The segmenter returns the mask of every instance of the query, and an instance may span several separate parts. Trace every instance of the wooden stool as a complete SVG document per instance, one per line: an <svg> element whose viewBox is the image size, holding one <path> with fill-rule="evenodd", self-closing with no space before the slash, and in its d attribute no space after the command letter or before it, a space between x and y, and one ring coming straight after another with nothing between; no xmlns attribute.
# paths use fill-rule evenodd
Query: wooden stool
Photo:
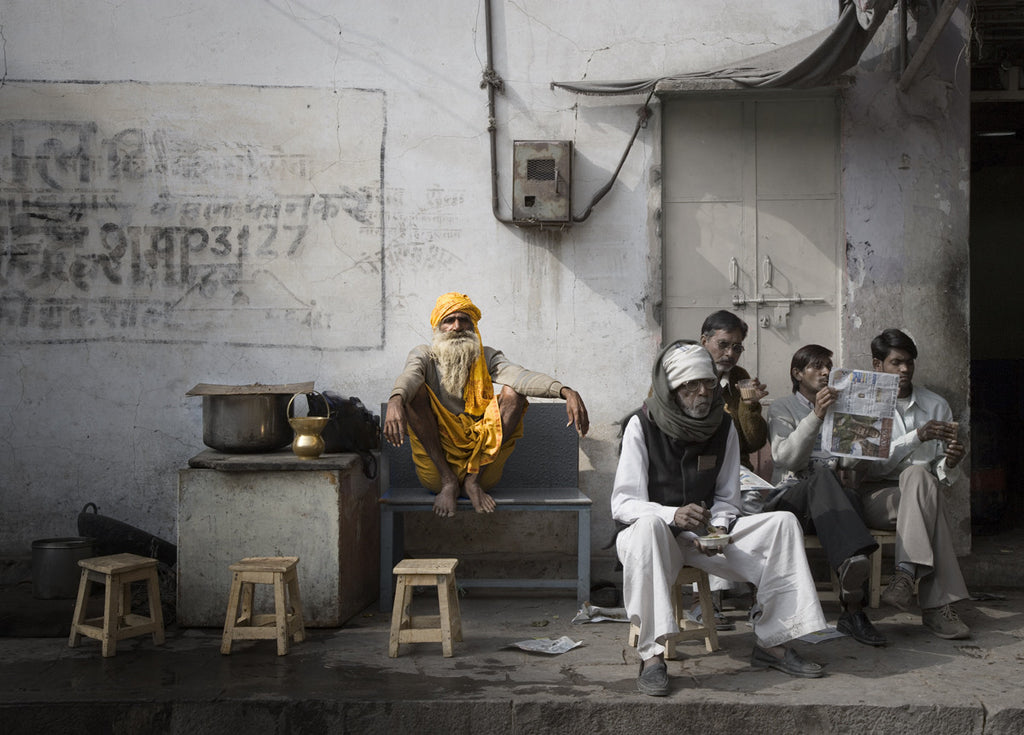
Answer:
<svg viewBox="0 0 1024 735"><path fill-rule="evenodd" d="M115 656L118 640L151 633L155 645L162 645L165 639L157 570L157 560L129 553L123 553L79 560L82 573L69 640L69 647L77 647L82 635L102 641L102 657ZM86 609L93 582L105 584L105 603L103 617L85 620ZM131 582L146 581L148 592L149 617L131 613Z"/></svg>
<svg viewBox="0 0 1024 735"><path fill-rule="evenodd" d="M221 654L230 654L233 640L276 639L278 655L287 655L289 648L289 636L293 637L296 643L305 639L304 619L296 569L299 557L249 557L229 566L233 574L221 647ZM255 614L253 610L254 584L273 585L275 612L271 614Z"/></svg>
<svg viewBox="0 0 1024 735"><path fill-rule="evenodd" d="M718 636L714 620L714 609L709 579L707 573L695 567L683 566L671 588L671 594L674 613L680 629L677 633L665 638L665 658L675 658L675 642L682 640L695 640L704 639L707 652L718 651ZM690 587L696 582L701 609L703 624L686 619L682 593L684 585ZM628 638L628 645L635 648L638 644L639 627L631 623Z"/></svg>
<svg viewBox="0 0 1024 735"><path fill-rule="evenodd" d="M865 602L872 608L878 608L880 604L880 596L883 582L887 584L889 580L888 575L882 575L883 546L892 545L896 543L896 532L888 530L868 529L870 533L879 545L878 549L870 555L869 597ZM839 601L839 582L834 570L831 570L830 588L817 590L821 601ZM817 536L808 534L804 538L805 549L818 549L822 548L820 540Z"/></svg>
<svg viewBox="0 0 1024 735"><path fill-rule="evenodd" d="M429 642L441 642L444 657L453 657L453 641L462 641L461 617L454 573L459 559L446 558L442 559L405 559L394 567L393 572L397 577L389 643L389 657L397 657L400 643ZM409 609L412 602L412 589L416 586L437 586L440 615L411 616Z"/></svg>

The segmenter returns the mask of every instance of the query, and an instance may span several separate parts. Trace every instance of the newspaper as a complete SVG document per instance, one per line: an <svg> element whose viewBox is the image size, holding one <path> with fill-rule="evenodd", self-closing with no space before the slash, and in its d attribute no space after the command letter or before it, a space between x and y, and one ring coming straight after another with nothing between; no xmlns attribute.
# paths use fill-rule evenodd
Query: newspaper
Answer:
<svg viewBox="0 0 1024 735"><path fill-rule="evenodd" d="M899 376L894 374L837 368L830 373L829 385L839 391L838 399L827 411L822 429L822 447L834 455L873 460L884 460L889 458L893 421L896 411Z"/></svg>
<svg viewBox="0 0 1024 735"><path fill-rule="evenodd" d="M583 644L582 641L574 641L567 636L562 636L556 639L547 638L533 639L520 641L510 644L505 647L515 647L528 652L539 653L554 655L560 654L568 651Z"/></svg>
<svg viewBox="0 0 1024 735"><path fill-rule="evenodd" d="M774 493L777 488L772 484L741 465L740 474L741 509L744 515L751 515L763 512L765 504Z"/></svg>
<svg viewBox="0 0 1024 735"><path fill-rule="evenodd" d="M620 622L629 622L629 618L624 607L610 608L591 605L589 602L584 602L582 607L572 621L573 624L592 623L607 621Z"/></svg>

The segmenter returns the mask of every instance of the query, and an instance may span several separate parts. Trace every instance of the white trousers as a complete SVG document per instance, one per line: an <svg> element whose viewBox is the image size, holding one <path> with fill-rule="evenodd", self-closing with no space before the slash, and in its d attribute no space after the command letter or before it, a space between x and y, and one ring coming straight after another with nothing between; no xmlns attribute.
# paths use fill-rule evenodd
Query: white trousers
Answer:
<svg viewBox="0 0 1024 735"><path fill-rule="evenodd" d="M631 622L639 627L638 652L642 660L663 653L665 636L679 631L671 600L671 586L682 566L689 565L726 579L754 583L763 613L755 625L755 636L760 646L771 647L827 627L804 551L804 534L797 519L789 512L783 511L740 517L732 530L732 541L721 555L705 556L692 545L692 539L673 536L671 528L655 514L642 516L619 534L616 540L617 552L623 568L625 606ZM706 617L712 611L702 611Z"/></svg>

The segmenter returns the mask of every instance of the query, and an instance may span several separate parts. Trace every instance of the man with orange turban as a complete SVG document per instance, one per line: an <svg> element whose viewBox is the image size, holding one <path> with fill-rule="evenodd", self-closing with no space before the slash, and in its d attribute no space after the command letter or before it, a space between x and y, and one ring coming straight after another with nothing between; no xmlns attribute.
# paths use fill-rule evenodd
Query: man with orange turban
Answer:
<svg viewBox="0 0 1024 735"><path fill-rule="evenodd" d="M527 397L564 398L569 422L584 437L590 426L585 404L577 392L550 377L511 363L502 352L483 345L476 326L482 313L465 294L450 292L439 297L431 314L434 344L417 346L409 353L403 373L397 378L388 403L383 433L388 442L400 447L408 433L418 476L423 485L437 494L433 510L439 517L454 517L457 498L464 492L478 513L494 512L496 503L487 491L498 483L506 461L523 431L522 419L528 404ZM501 390L496 396L493 383L501 384Z"/></svg>

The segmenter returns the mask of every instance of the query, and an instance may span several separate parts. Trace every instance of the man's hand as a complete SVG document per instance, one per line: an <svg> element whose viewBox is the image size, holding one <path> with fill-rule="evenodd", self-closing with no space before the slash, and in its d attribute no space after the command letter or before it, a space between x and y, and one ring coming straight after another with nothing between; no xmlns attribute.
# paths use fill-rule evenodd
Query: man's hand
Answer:
<svg viewBox="0 0 1024 735"><path fill-rule="evenodd" d="M749 404L756 404L758 403L769 394L769 392L766 385L760 382L759 378L755 377L751 379L753 382L753 387L756 392L756 396L751 398L742 398L741 400Z"/></svg>
<svg viewBox="0 0 1024 735"><path fill-rule="evenodd" d="M946 468L951 469L956 467L966 454L965 446L957 440L952 440L946 444L945 456Z"/></svg>
<svg viewBox="0 0 1024 735"><path fill-rule="evenodd" d="M578 433L581 437L585 436L589 430L589 419L586 407L578 392L566 386L560 390L560 395L566 402L566 406L568 422L567 426L571 425L575 427Z"/></svg>
<svg viewBox="0 0 1024 735"><path fill-rule="evenodd" d="M687 505L677 508L674 515L673 525L684 530L700 533L704 532L711 518L711 514L709 510L697 504L692 503Z"/></svg>
<svg viewBox="0 0 1024 735"><path fill-rule="evenodd" d="M403 399L397 395L392 397L388 400L386 415L384 423L383 433L388 442L397 447L403 445L406 433L407 421L405 414Z"/></svg>
<svg viewBox="0 0 1024 735"><path fill-rule="evenodd" d="M947 422L935 420L930 420L917 429L918 436L921 441L938 440L946 442L953 442L957 440L957 433L958 425L954 422Z"/></svg>
<svg viewBox="0 0 1024 735"><path fill-rule="evenodd" d="M835 403L838 397L838 392L834 387L826 386L817 392L815 399L813 410L815 414L819 419L824 420L828 407Z"/></svg>

